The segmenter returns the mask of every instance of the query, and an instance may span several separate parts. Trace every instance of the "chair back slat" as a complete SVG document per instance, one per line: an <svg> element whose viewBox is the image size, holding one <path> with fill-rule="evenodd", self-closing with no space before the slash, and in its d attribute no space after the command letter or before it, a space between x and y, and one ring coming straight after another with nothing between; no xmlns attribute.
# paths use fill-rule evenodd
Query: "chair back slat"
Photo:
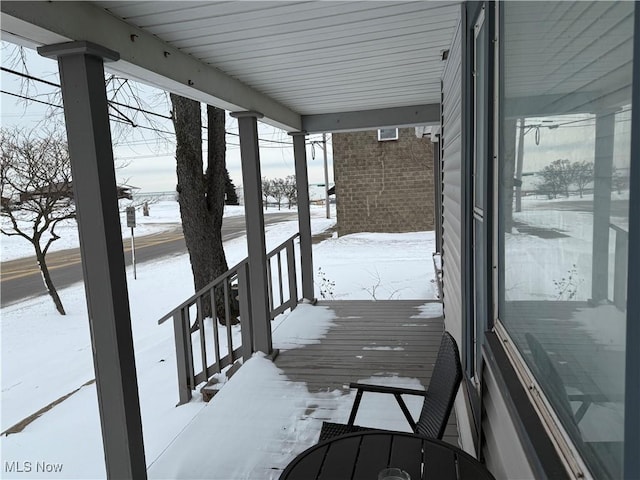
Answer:
<svg viewBox="0 0 640 480"><path fill-rule="evenodd" d="M442 338L436 361L428 387L420 417L416 425L416 432L432 438L441 439L444 433L462 377L462 369L457 344L451 334L445 331Z"/></svg>

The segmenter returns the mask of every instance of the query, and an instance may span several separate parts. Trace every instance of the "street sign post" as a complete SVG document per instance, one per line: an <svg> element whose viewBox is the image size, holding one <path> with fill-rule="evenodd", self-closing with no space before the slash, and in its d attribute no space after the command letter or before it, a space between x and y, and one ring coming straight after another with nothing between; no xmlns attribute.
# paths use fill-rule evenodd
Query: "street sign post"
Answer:
<svg viewBox="0 0 640 480"><path fill-rule="evenodd" d="M135 244L134 229L136 225L135 216L135 207L131 206L126 208L127 226L131 228L131 241L132 263L133 267L134 279L138 278L137 277L136 273L135 250Z"/></svg>

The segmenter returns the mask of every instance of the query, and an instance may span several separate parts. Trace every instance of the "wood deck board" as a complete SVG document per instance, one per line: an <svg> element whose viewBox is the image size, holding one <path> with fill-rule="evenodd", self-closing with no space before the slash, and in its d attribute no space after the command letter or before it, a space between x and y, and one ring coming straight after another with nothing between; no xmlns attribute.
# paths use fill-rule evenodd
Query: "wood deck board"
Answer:
<svg viewBox="0 0 640 480"><path fill-rule="evenodd" d="M418 308L428 302L422 300L388 301L325 301L318 304L331 308L336 317L326 335L317 343L281 351L275 361L276 365L290 381L305 383L310 392L330 392L336 390L348 394L348 383L377 376L395 376L417 379L425 388L428 384L436 358L444 325L442 317L426 318ZM452 413L443 440L458 445L458 438L455 417ZM328 413L319 406L316 416L329 418Z"/></svg>

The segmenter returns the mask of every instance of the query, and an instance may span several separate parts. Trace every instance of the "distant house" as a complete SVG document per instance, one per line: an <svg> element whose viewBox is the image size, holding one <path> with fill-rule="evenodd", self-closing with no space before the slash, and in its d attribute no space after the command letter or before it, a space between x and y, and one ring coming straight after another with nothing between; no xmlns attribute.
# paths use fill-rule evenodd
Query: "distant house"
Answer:
<svg viewBox="0 0 640 480"><path fill-rule="evenodd" d="M394 128L333 134L332 139L338 235L342 235L357 232L400 232L433 230L435 214L434 202L433 145L428 137L416 134L415 128Z"/></svg>

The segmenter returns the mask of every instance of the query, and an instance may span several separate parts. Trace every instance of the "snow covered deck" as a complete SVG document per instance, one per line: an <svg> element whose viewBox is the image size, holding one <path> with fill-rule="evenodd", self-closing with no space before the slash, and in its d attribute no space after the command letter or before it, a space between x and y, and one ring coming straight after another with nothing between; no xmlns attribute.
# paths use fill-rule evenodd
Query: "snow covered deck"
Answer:
<svg viewBox="0 0 640 480"><path fill-rule="evenodd" d="M443 329L441 303L414 299L386 301L341 301L321 302L315 306L301 304L279 324L274 324L273 340L280 353L274 363L258 355L249 360L185 428L149 468L149 478L265 479L278 477L283 469L297 454L317 442L322 420L346 422L355 394L348 389L348 382L365 381L416 388L428 384ZM394 399L371 393L363 397L356 424L408 431L408 427ZM445 436L446 441L457 444L455 420L452 414ZM415 416L421 405L420 398L408 398L408 406Z"/></svg>

